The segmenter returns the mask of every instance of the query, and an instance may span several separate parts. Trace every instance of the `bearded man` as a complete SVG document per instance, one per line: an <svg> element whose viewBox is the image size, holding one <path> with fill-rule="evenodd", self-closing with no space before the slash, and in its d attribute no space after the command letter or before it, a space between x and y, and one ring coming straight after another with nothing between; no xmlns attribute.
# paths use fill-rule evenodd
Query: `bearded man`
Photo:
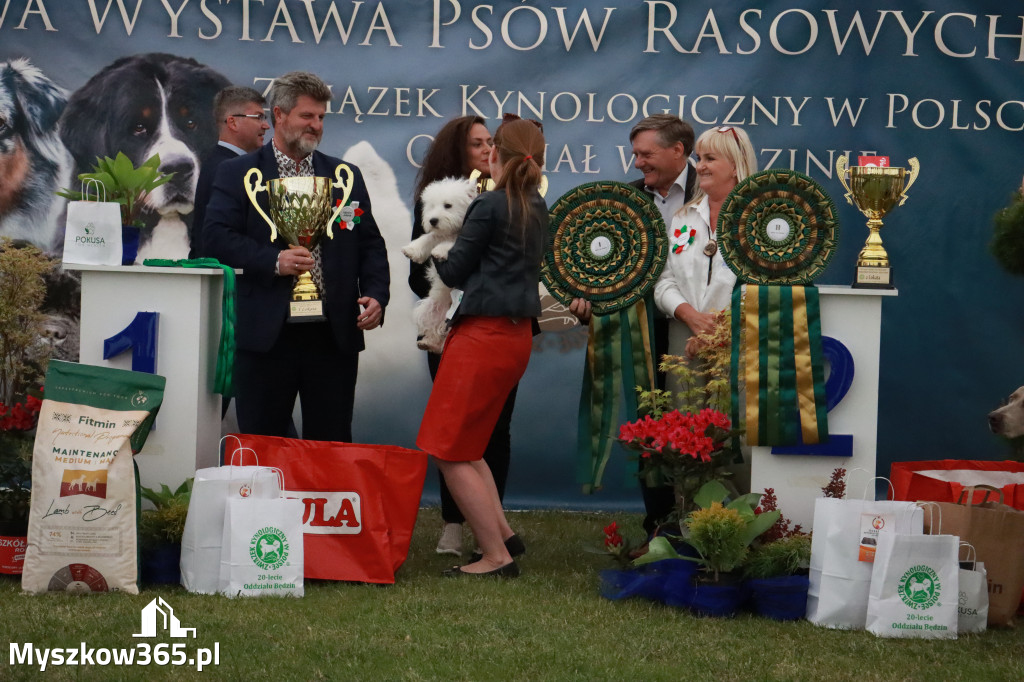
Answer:
<svg viewBox="0 0 1024 682"><path fill-rule="evenodd" d="M308 72L292 72L275 79L267 97L275 129L272 142L249 154L222 163L217 172L203 227L205 253L243 271L237 282L234 385L239 429L244 433L287 436L296 397L300 396L303 439L351 442L352 418L359 353L364 347L363 333L380 325L389 299L389 270L385 243L373 218L369 197L360 170L351 164L352 186L349 202L349 221L330 225L333 238L324 237L312 252L304 247L289 246L280 234L271 242L271 229L247 196L244 178L252 167L260 171L264 180L312 175L332 179L341 160L318 152L331 91L321 79ZM292 289L296 277L309 270L321 293L323 316L312 316L314 321L291 314ZM270 215L267 191L255 195L264 213ZM333 190L332 205L344 198L341 189Z"/></svg>

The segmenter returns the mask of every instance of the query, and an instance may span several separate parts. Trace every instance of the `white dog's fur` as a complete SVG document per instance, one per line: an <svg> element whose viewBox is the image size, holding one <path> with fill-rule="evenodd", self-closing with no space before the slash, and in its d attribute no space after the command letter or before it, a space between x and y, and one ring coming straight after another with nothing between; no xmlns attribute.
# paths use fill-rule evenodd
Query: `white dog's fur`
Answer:
<svg viewBox="0 0 1024 682"><path fill-rule="evenodd" d="M988 418L990 428L993 433L1009 438L1016 438L1024 436L1024 385L1013 392L1005 405L989 413Z"/></svg>
<svg viewBox="0 0 1024 682"><path fill-rule="evenodd" d="M466 211L477 193L475 181L459 178L446 178L434 182L425 187L420 196L424 234L404 247L401 252L416 263L424 263L431 257L441 260L445 260L460 231ZM451 289L444 284L437 275L434 265L430 263L427 267L427 278L431 285L429 296L420 301L414 309L413 316L420 338L417 342L419 348L436 353L441 353L447 332L446 313L451 305Z"/></svg>

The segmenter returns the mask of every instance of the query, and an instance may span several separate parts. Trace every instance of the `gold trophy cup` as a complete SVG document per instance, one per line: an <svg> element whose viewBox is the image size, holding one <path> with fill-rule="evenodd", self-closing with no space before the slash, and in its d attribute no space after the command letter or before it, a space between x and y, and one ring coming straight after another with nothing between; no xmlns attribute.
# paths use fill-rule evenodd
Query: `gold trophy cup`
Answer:
<svg viewBox="0 0 1024 682"><path fill-rule="evenodd" d="M305 247L312 252L325 234L333 240L334 236L331 226L345 208L351 193L354 176L347 164L339 164L335 170L335 178L308 176L272 179L264 183L261 171L252 167L247 173L244 180L245 191L254 207L271 228L271 242L276 241L279 232L289 244ZM293 286L288 322L319 321L325 319L321 297L309 271L298 276ZM267 191L270 217L257 202L257 194ZM343 198L337 206L332 205L332 192L335 187L342 190Z"/></svg>
<svg viewBox="0 0 1024 682"><path fill-rule="evenodd" d="M908 160L910 168L908 179L906 169L901 167L849 166L847 154L837 158L836 173L846 192L845 198L868 218L867 224L869 235L857 259L856 277L852 286L856 288L894 288L892 270L887 253L883 247L880 232L883 223L882 218L896 206L901 206L908 198L906 193L914 182L919 172L919 163L916 157ZM850 179L847 183L847 172Z"/></svg>

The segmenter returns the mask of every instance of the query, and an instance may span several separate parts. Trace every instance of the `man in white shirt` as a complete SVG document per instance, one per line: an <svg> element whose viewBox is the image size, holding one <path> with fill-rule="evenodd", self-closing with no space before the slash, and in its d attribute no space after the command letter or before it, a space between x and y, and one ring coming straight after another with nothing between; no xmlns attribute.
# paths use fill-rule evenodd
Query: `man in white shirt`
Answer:
<svg viewBox="0 0 1024 682"><path fill-rule="evenodd" d="M690 156L694 148L695 136L691 126L676 116L669 114L656 114L640 121L632 128L630 135L635 167L643 173L643 177L629 184L651 195L665 223L666 237L674 216L692 196L696 183L696 171ZM646 512L643 527L649 534L655 532L660 522L673 511L676 502L672 485L649 486L641 479L641 486ZM653 351L659 365L661 356L668 348L668 320L652 306L655 334ZM591 317L591 303L578 297L570 306L570 310L584 324L588 324ZM665 390L666 378L663 372L657 371L657 387ZM639 415L627 415L628 420L636 419Z"/></svg>

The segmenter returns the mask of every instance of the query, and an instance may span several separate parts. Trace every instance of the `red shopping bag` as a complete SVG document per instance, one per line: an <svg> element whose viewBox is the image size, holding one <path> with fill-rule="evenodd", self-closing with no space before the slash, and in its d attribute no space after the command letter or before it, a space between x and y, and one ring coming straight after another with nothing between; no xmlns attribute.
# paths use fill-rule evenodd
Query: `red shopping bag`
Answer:
<svg viewBox="0 0 1024 682"><path fill-rule="evenodd" d="M282 496L303 500L305 507L303 515L305 578L394 584L396 571L406 559L417 515L428 459L422 452L394 446L317 441L239 434L241 446L255 449L261 465L282 469L285 485Z"/></svg>
<svg viewBox="0 0 1024 682"><path fill-rule="evenodd" d="M1004 504L1024 511L1024 463L1008 461L938 460L936 461L896 462L892 464L890 478L893 485L895 500L948 502L955 503L959 500L964 489L980 486L990 486L1002 492ZM980 503L984 492L980 490L969 503Z"/></svg>

